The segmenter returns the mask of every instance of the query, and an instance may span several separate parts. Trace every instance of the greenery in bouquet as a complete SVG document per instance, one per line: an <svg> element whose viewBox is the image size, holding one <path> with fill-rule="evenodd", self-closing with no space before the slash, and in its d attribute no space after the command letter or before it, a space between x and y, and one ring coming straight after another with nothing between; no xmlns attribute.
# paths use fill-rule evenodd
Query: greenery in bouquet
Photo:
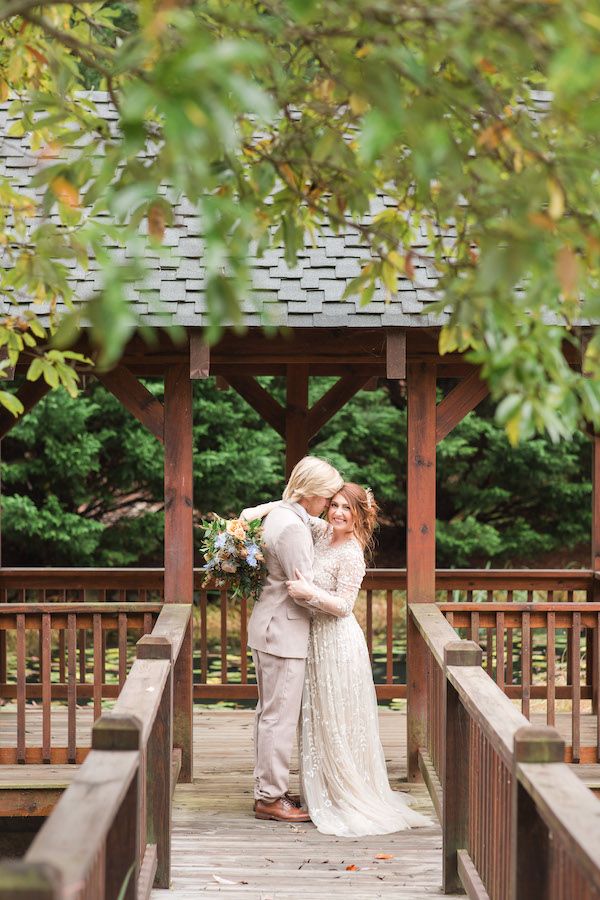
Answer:
<svg viewBox="0 0 600 900"><path fill-rule="evenodd" d="M203 586L211 582L220 587L226 586L234 598L244 596L254 599L258 596L266 572L266 568L261 542L262 535L261 520L247 521L241 518L227 520L215 515L214 519L202 521L201 526L204 533L201 549L205 563L203 567L205 574Z"/></svg>

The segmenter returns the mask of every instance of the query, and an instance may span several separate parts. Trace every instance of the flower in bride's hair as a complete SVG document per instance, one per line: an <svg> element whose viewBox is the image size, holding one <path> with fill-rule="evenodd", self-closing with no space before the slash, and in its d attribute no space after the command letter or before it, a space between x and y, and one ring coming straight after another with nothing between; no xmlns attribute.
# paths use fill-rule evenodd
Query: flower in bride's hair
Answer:
<svg viewBox="0 0 600 900"><path fill-rule="evenodd" d="M374 497L373 493L370 487L365 487L364 490L365 490L367 507L369 509L371 509L373 503Z"/></svg>

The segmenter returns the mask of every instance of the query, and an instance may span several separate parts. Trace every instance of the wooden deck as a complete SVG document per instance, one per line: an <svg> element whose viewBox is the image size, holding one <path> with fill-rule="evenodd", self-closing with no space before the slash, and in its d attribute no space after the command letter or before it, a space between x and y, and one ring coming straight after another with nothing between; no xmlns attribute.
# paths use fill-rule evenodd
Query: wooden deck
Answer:
<svg viewBox="0 0 600 900"><path fill-rule="evenodd" d="M311 825L291 826L254 820L252 809L252 711L204 710L194 709L194 784L176 787L173 811L172 890L153 890L155 900L181 900L205 894L231 894L250 900L330 900L350 894L358 900L447 897L441 891L441 833L439 827L361 839L343 839L322 835ZM392 786L406 791L406 714L380 708L381 733ZM32 787L52 781L57 785L76 767L0 766L0 790L20 774L21 785ZM0 746L9 746L14 740L16 725L14 705L0 708ZM27 707L27 741L34 746L41 738L41 708ZM79 746L88 745L93 713L91 708L78 710ZM422 785L409 786L418 809L435 818L430 798ZM600 787L600 765L572 767L591 786ZM57 742L66 737L65 709L54 710L53 723ZM567 731L567 716L557 717L560 731ZM292 789L297 789L297 775L293 774Z"/></svg>
<svg viewBox="0 0 600 900"><path fill-rule="evenodd" d="M174 793L172 891L153 890L155 900L190 898L203 894L230 894L253 900L296 900L300 896L309 900L328 900L349 895L365 900L448 896L441 893L441 831L437 826L393 835L351 839L321 835L312 824L292 826L255 820L252 811L252 715L250 711L195 712L194 785L179 785ZM380 715L383 742L393 787L408 788L401 780L406 771L405 714L382 709ZM418 809L434 817L433 808L424 786L411 787ZM297 788L297 775L293 776L292 789ZM377 860L378 853L392 858Z"/></svg>

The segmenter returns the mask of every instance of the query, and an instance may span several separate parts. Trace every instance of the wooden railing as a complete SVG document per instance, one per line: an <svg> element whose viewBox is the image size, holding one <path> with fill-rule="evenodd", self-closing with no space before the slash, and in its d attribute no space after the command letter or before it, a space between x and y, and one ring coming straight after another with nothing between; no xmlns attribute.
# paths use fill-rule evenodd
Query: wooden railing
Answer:
<svg viewBox="0 0 600 900"><path fill-rule="evenodd" d="M464 889L470 897L497 900L563 900L600 898L600 820L597 800L564 762L564 743L554 728L531 726L481 666L482 649L473 641L461 640L435 604L413 604L409 610L432 687L428 699L426 727L418 761L443 824L443 888L448 893Z"/></svg>
<svg viewBox="0 0 600 900"><path fill-rule="evenodd" d="M226 591L202 589L202 570L195 570L193 634L194 698L198 700L256 700L257 694L252 659L247 646L247 627L250 605L246 600L232 602ZM0 609L3 602L163 602L163 569L0 569ZM378 699L383 700L406 696L406 569L369 569L354 610L363 628L371 657ZM495 602L502 603L588 602L593 599L594 583L592 570L440 570L436 574L436 601L447 603ZM588 635L586 686L592 685L593 649ZM4 680L6 651L0 630L0 687ZM512 660L511 635L507 633L507 659ZM492 641L492 629L482 632L485 642Z"/></svg>
<svg viewBox="0 0 600 900"><path fill-rule="evenodd" d="M529 720L535 707L545 707L546 724L556 725L557 701L562 710L559 715L570 715L571 744L567 747L567 761L593 763L600 761L600 717L595 717L594 733L582 734L582 701L590 700L589 710L597 711L600 680L598 665L600 657L600 603L512 603L441 604L440 609L458 632L483 646L483 664L486 671L510 699L520 698L522 712Z"/></svg>
<svg viewBox="0 0 600 900"><path fill-rule="evenodd" d="M0 633L5 651L0 688L0 698L16 701L16 741L13 747L0 746L0 763L74 763L83 761L88 750L77 742L78 711L82 701L92 701L95 719L101 714L103 699L116 698L124 685L129 665L128 649L137 638L150 632L161 609L159 604L137 603L21 603L0 603ZM41 702L42 712L41 744L27 742L27 712L30 701ZM52 709L57 700L67 704L67 726L66 745L52 738ZM114 640L116 657L113 674L109 676L107 662L107 639L109 635ZM35 661L37 672L31 669Z"/></svg>
<svg viewBox="0 0 600 900"><path fill-rule="evenodd" d="M92 729L92 748L67 789L33 841L22 862L0 866L0 899L5 900L37 896L57 900L85 898L113 900L149 897L152 886L169 887L170 875L171 799L182 758L182 747L178 747L173 695L178 661L189 634L190 606L170 604L164 607L151 633L138 640L137 655L112 711L102 714Z"/></svg>

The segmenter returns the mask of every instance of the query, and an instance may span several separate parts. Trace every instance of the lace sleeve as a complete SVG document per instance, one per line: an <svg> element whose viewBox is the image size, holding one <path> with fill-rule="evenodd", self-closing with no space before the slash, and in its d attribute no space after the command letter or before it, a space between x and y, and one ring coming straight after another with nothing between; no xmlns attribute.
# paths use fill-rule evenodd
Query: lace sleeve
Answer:
<svg viewBox="0 0 600 900"><path fill-rule="evenodd" d="M311 607L337 617L346 617L352 613L366 570L363 554L358 545L353 544L347 553L341 554L335 589L332 593L315 586L309 602Z"/></svg>
<svg viewBox="0 0 600 900"><path fill-rule="evenodd" d="M315 541L326 533L330 527L326 520L320 517L310 516L309 514L309 524L312 536Z"/></svg>

